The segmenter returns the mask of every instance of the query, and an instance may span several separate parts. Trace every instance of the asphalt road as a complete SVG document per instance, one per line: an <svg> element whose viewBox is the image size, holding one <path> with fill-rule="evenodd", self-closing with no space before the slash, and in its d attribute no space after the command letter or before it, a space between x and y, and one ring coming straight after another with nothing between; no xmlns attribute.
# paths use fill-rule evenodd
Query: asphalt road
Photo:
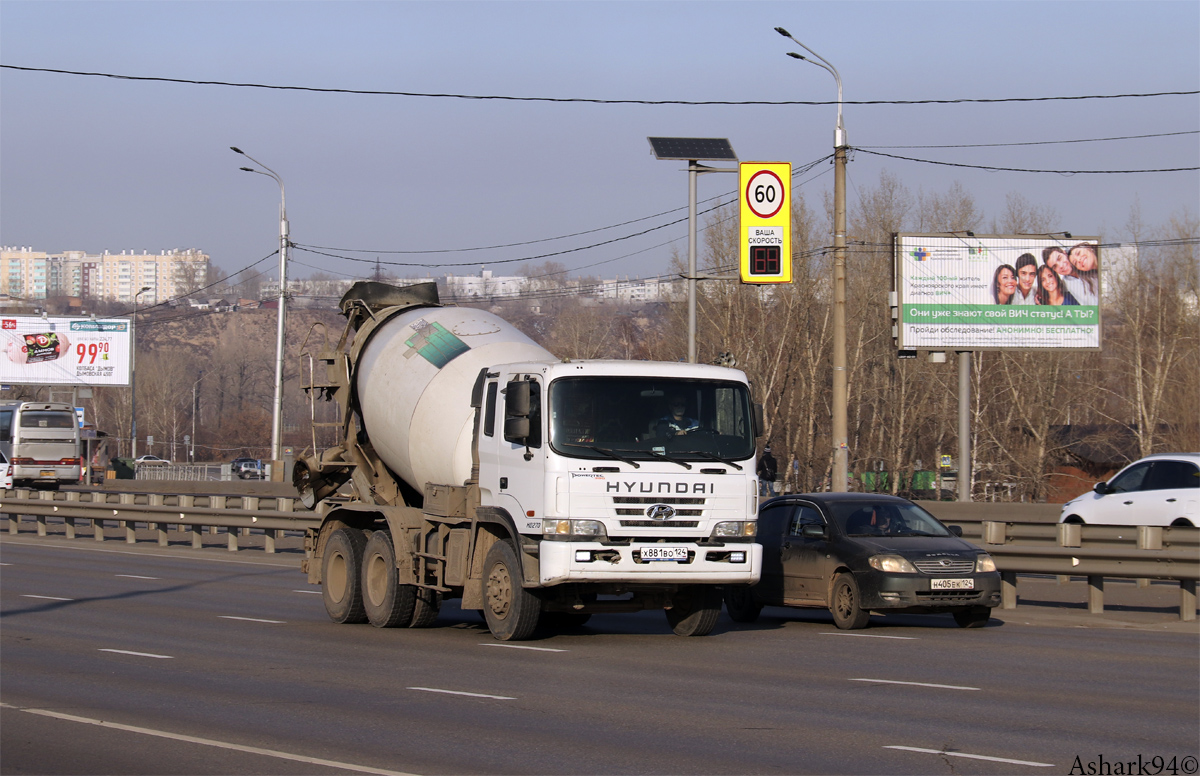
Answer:
<svg viewBox="0 0 1200 776"><path fill-rule="evenodd" d="M1161 757L1179 773L1195 773L1200 737L1200 640L1193 622L1165 630L1156 624L1088 628L1087 612L998 611L987 629L959 630L949 617L878 616L864 632L838 632L823 612L768 608L754 626L738 626L724 618L712 636L692 639L673 637L661 612L597 616L585 627L506 646L493 641L478 615L447 603L434 629L377 630L368 625L334 625L291 557L4 536L0 546L0 772L6 774L225 774L414 773L419 774L1070 773Z"/></svg>

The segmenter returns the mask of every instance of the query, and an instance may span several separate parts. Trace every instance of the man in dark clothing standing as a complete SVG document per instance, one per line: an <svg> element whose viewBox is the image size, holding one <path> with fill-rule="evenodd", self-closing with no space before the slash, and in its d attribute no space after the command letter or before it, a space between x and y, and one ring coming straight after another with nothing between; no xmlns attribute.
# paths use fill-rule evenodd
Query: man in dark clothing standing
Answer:
<svg viewBox="0 0 1200 776"><path fill-rule="evenodd" d="M777 463L771 452L770 446L766 446L759 460L757 468L757 473L760 479L760 495L765 496L775 496L775 481L777 474Z"/></svg>

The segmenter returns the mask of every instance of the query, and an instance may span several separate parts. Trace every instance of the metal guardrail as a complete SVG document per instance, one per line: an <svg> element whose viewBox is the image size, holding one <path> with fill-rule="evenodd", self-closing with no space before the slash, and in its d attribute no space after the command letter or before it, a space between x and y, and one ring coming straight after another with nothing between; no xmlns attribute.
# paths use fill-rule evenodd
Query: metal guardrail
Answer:
<svg viewBox="0 0 1200 776"><path fill-rule="evenodd" d="M964 538L991 553L1002 573L1002 608L1016 608L1016 574L1050 574L1062 577L1077 576L1087 577L1089 612L1102 613L1104 578L1124 578L1178 580L1181 588L1180 617L1184 620L1196 620L1196 587L1200 574L1200 527L1178 527L1058 524L1059 505L1039 504L959 504L923 501L921 505L945 523L962 526Z"/></svg>
<svg viewBox="0 0 1200 776"><path fill-rule="evenodd" d="M262 529L265 534L265 552L275 553L275 542L283 530L305 530L319 527L321 519L299 505L298 499L281 497L142 493L97 491L34 491L18 489L0 492L0 514L7 515L9 534L18 533L20 517L26 515L36 518L39 535L46 535L46 522L49 517L61 518L65 522L67 538L76 538L76 520L86 521L97 541L104 541L104 523L115 522L126 531L126 543L136 543L136 527L139 523L157 532L158 543L166 547L168 529L173 526L184 526L191 532L192 547L202 547L201 528L227 528L229 550L239 550L238 537L251 529Z"/></svg>
<svg viewBox="0 0 1200 776"><path fill-rule="evenodd" d="M1002 504L959 504L951 502L922 502L923 506L944 522L961 526L964 538L987 550L995 559L1002 576L1002 608L1017 607L1017 574L1047 574L1088 578L1090 612L1102 613L1104 578L1124 578L1178 580L1180 584L1180 618L1187 621L1196 619L1196 587L1200 574L1200 528L1187 527L1107 526L1057 524L1058 505ZM238 535L249 529L263 529L266 534L266 552L275 552L275 540L281 531L318 528L321 520L291 497L144 493L97 491L32 491L24 489L0 492L0 514L8 515L9 533L17 533L21 514L35 517L40 535L44 535L48 516L65 519L68 538L75 538L75 519L88 521L97 540L104 540L103 523L115 522L126 530L126 542L134 544L136 523L158 531L158 544L166 546L168 526L186 526L192 532L192 546L201 547L201 527L226 527L230 551L238 549Z"/></svg>

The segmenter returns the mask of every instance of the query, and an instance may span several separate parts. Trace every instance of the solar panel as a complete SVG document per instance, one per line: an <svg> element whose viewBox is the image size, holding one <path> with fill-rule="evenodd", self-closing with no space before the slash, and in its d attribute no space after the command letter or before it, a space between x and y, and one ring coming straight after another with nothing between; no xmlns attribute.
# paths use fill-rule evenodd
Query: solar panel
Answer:
<svg viewBox="0 0 1200 776"><path fill-rule="evenodd" d="M707 160L711 161L724 160L736 161L737 157L727 138L684 138L648 137L656 158L662 160Z"/></svg>

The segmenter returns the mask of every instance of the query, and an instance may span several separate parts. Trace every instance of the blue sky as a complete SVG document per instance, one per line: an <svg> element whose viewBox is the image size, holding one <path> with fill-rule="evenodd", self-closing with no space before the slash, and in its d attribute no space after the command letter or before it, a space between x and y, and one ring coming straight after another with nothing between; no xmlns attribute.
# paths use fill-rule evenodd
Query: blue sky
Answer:
<svg viewBox="0 0 1200 776"><path fill-rule="evenodd" d="M276 248L278 190L269 179L237 171L246 161L227 150L233 144L272 167L286 182L292 239L299 244L363 250L369 260L485 264L501 275L521 265L500 263L620 237L670 219L664 217L579 238L497 250L398 256L383 251L431 251L530 241L605 227L686 206L684 164L653 159L646 136L728 137L742 160L810 162L831 152L834 106L633 106L344 95L126 81L0 69L0 243L51 251L202 249L231 275ZM782 25L840 69L847 100L1037 97L1197 90L1200 86L1200 4L1192 2L663 2L4 2L0 2L0 64L197 80L430 93L652 100L833 100L836 86L827 71L785 57L792 45L772 30ZM846 125L851 146L1006 143L1111 137L1200 130L1200 97L1178 97L981 105L845 106ZM973 171L856 154L849 167L850 198L889 170L912 191L943 192L957 181L973 194L988 220L1000 214L1010 191L1058 211L1062 229L1118 241L1135 200L1149 224L1200 206L1198 173L1069 176ZM887 152L962 163L1042 169L1143 169L1200 165L1198 135L1169 138L1014 148L896 150ZM672 244L686 252L685 226L677 225L636 238L553 257L575 271L609 277L666 272ZM291 274L365 275L372 267L300 251ZM817 207L833 179L825 164L800 190ZM701 199L734 191L733 175L702 176Z"/></svg>

